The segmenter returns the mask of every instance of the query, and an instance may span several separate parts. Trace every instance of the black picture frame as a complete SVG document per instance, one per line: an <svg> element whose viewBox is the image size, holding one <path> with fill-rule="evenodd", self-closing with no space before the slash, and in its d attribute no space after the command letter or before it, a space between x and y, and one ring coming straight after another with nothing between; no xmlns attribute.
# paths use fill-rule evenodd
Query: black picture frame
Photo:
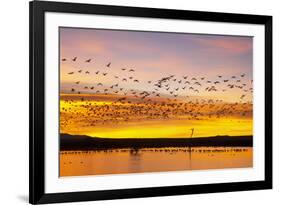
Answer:
<svg viewBox="0 0 281 205"><path fill-rule="evenodd" d="M30 153L29 176L29 203L35 204L82 201L116 199L146 197L206 193L268 189L272 188L272 16L239 14L192 11L163 9L114 6L55 2L37 1L32 1L29 6L30 18L30 60L30 110L30 120L30 138L29 149ZM45 15L46 12L60 12L65 13L88 14L119 16L142 17L170 19L193 20L216 22L255 24L264 25L265 29L265 114L265 180L261 181L255 181L228 183L208 184L144 188L98 191L89 191L65 193L45 193L45 170L44 159L45 155L44 136L45 127L44 122L45 91L44 68L45 61L44 54L44 49L45 35L44 37Z"/></svg>

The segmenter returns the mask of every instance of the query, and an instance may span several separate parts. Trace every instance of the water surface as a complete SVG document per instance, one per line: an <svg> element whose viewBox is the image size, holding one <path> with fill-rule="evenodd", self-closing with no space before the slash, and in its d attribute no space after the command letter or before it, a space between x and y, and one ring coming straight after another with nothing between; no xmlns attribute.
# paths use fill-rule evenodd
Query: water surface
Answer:
<svg viewBox="0 0 281 205"><path fill-rule="evenodd" d="M130 173L155 172L168 171L193 170L212 169L234 168L253 167L253 151L251 147L196 147L190 148L148 148L136 150L132 149L116 149L106 150L84 151L60 151L60 176L71 176L94 175Z"/></svg>

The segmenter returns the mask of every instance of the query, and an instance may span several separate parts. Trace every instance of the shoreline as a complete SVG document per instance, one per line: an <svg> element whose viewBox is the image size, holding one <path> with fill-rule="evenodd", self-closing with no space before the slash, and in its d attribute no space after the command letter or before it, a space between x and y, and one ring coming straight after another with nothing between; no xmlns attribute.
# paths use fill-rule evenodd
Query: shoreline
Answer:
<svg viewBox="0 0 281 205"><path fill-rule="evenodd" d="M84 135L72 135L61 133L60 136L60 151L75 150L99 150L114 149L129 148L133 149L150 148L176 147L232 147L253 147L253 135L241 136L215 136L195 138L147 138L143 139L139 138L123 138L119 139L105 138L91 137Z"/></svg>

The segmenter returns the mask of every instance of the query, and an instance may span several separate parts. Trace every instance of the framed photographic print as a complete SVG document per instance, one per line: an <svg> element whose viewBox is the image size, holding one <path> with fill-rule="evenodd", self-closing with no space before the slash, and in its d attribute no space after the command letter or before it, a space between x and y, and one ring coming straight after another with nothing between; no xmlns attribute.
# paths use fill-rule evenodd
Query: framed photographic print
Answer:
<svg viewBox="0 0 281 205"><path fill-rule="evenodd" d="M130 7L34 1L30 3L30 200L32 204L128 198L265 189L272 189L272 17L268 16Z"/></svg>

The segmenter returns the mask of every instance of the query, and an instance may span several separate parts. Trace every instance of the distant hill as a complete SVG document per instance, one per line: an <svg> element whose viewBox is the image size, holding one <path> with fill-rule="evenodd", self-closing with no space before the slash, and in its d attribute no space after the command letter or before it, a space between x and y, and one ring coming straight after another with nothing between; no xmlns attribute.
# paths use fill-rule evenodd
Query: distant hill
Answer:
<svg viewBox="0 0 281 205"><path fill-rule="evenodd" d="M210 146L215 147L213 146L232 147L236 146L247 147L253 147L253 136L216 136L196 138L144 138L146 139L138 138L124 138L120 139L106 138L91 137L84 135L71 135L62 133L60 136L60 150L91 150L102 149L125 148L129 148L136 149L145 148L176 147L187 147Z"/></svg>

